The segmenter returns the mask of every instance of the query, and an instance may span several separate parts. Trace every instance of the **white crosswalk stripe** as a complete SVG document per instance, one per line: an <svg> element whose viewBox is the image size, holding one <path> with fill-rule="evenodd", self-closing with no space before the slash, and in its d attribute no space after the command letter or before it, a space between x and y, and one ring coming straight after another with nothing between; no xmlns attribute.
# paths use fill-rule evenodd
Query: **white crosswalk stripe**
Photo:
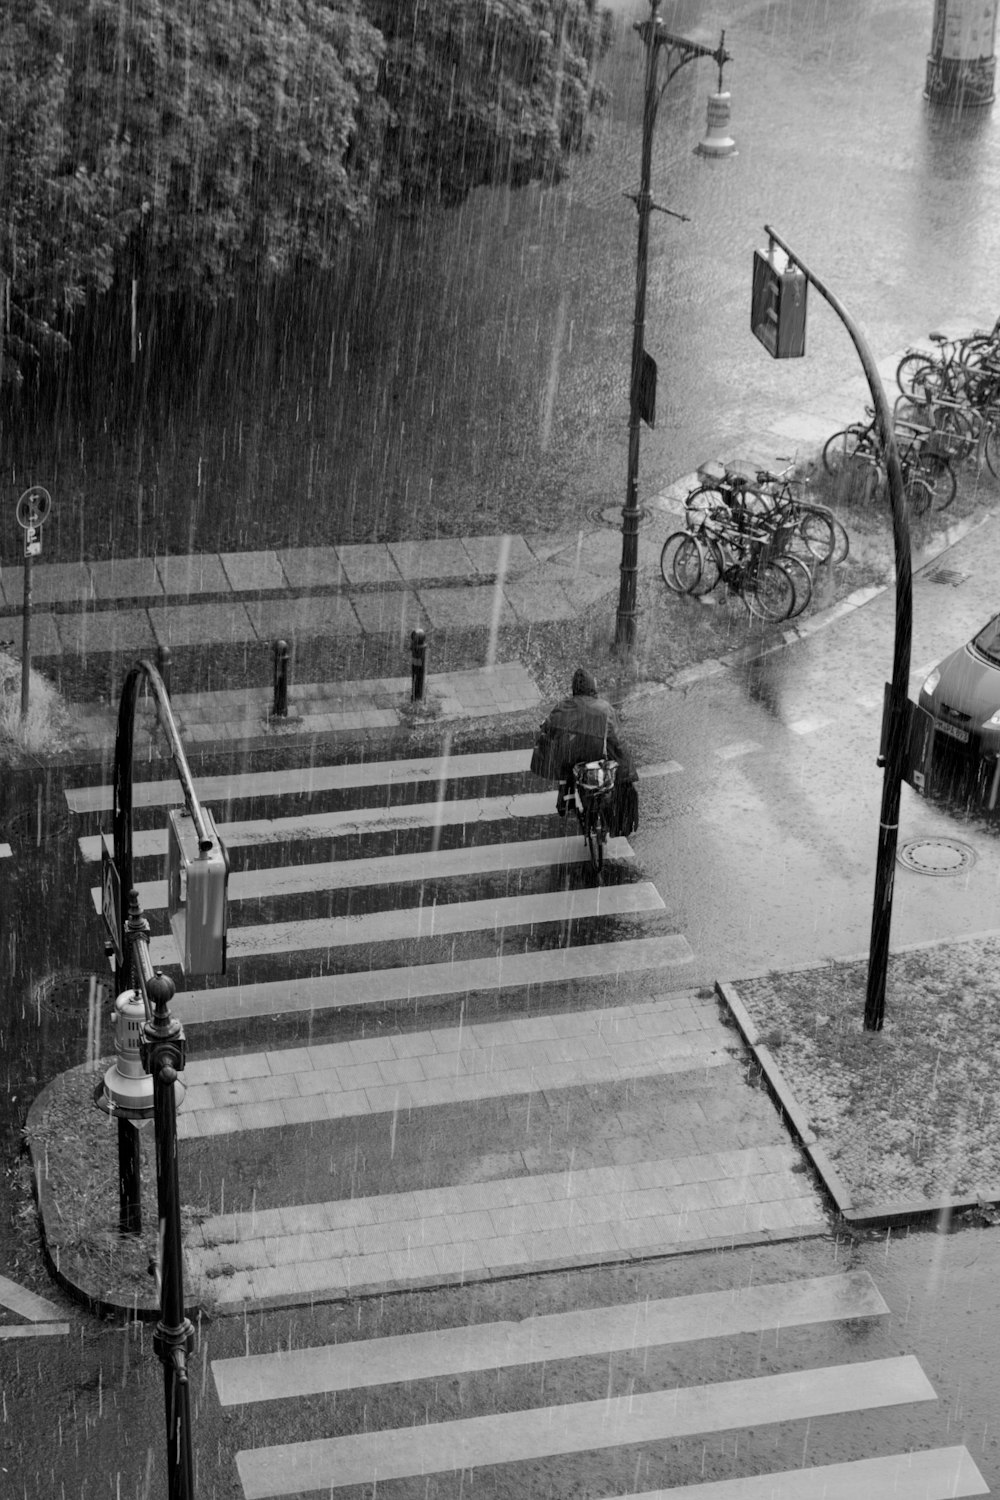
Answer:
<svg viewBox="0 0 1000 1500"><path fill-rule="evenodd" d="M229 849L255 847L315 839L461 826L473 826L512 819L535 819L553 814L552 792L516 794L504 797L453 800L317 813L279 819L260 819L219 823L218 832ZM135 857L162 856L166 849L166 827L153 830L136 830L132 846ZM77 841L86 862L101 860L101 836L87 836Z"/></svg>
<svg viewBox="0 0 1000 1500"><path fill-rule="evenodd" d="M237 1466L247 1500L260 1500L318 1489L325 1490L568 1454L657 1442L768 1422L797 1420L935 1399L934 1391L913 1355L876 1361L760 1376L750 1380L723 1382L439 1423L286 1444L237 1454Z"/></svg>
<svg viewBox="0 0 1000 1500"><path fill-rule="evenodd" d="M465 846L454 849L403 853L365 858L233 872L228 880L228 902L297 894L412 882L429 882L469 874L546 868L580 863L580 838L564 838ZM164 909L168 900L165 880L137 883L140 902L145 912ZM607 859L631 860L635 853L626 838L608 838ZM91 890L96 912L101 912L102 900L100 886Z"/></svg>
<svg viewBox="0 0 1000 1500"><path fill-rule="evenodd" d="M313 919L229 928L228 950L230 958L382 942L427 938L456 933L499 930L543 923L569 922L583 918L662 910L665 904L654 886L647 881L620 886L600 887L516 897L499 897L488 900L447 903L328 919ZM154 966L168 966L177 962L177 951L173 936L150 941L150 958Z"/></svg>
<svg viewBox="0 0 1000 1500"><path fill-rule="evenodd" d="M521 1321L439 1328L427 1332L213 1361L212 1369L220 1402L224 1406L426 1378L437 1378L478 1369L530 1363L783 1328L803 1323L888 1315L889 1309L866 1271L854 1271L789 1283L762 1283L723 1294L712 1292L531 1317Z"/></svg>
<svg viewBox="0 0 1000 1500"><path fill-rule="evenodd" d="M63 1336L70 1332L69 1322L63 1321L60 1309L49 1300L4 1276L0 1276L0 1306L27 1320L23 1323L0 1323L0 1340Z"/></svg>
<svg viewBox="0 0 1000 1500"><path fill-rule="evenodd" d="M936 1394L915 1357L905 1354L714 1381L614 1394L612 1385L601 1400L580 1400L438 1418L433 1397L421 1423L271 1443L237 1452L235 1462L246 1500L365 1486L451 1475L475 1484L475 1471L568 1456L628 1449L628 1464L638 1473L636 1454L663 1446L675 1454L677 1440L779 1424L800 1424L807 1440L810 1423L831 1416L866 1412L870 1442L877 1412L935 1402ZM222 1408L278 1402L256 1428L282 1434L282 1403L337 1392L363 1392L497 1371L612 1356L803 1326L873 1323L890 1312L866 1270L637 1302L580 1308L508 1322L490 1322L212 1361L212 1374ZM978 1468L963 1445L860 1456L848 1438L849 1458L815 1467L803 1466L622 1495L618 1499L761 1500L894 1500L902 1494L942 1499L989 1493Z"/></svg>
<svg viewBox="0 0 1000 1500"><path fill-rule="evenodd" d="M461 754L389 761L376 760L332 765L318 765L267 772L236 773L198 778L198 796L205 802L315 794L326 791L422 784L504 775L528 770L531 750L520 749L514 751ZM151 782L136 782L133 787L133 807L176 806L182 801L176 780L159 780ZM66 798L72 812L109 812L112 807L112 787L104 785L67 789ZM654 770L653 775L674 768L673 762Z"/></svg>
<svg viewBox="0 0 1000 1500"><path fill-rule="evenodd" d="M669 934L527 952L508 952L489 957L295 978L252 984L232 984L220 989L177 992L171 1008L186 1026L297 1011L313 1014L325 1010L384 1004L471 993L521 989L602 979L612 988L629 974L662 973L691 962L693 952L682 934Z"/></svg>

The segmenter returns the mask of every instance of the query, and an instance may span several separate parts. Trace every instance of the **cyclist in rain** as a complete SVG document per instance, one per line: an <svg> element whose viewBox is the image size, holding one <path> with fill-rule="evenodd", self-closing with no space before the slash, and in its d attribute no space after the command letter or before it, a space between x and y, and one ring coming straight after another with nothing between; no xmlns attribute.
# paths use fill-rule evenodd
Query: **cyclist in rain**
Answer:
<svg viewBox="0 0 1000 1500"><path fill-rule="evenodd" d="M572 767L577 763L609 758L617 761L616 792L617 816L612 818L616 833L626 835L637 827L637 798L633 788L637 778L634 759L622 740L616 714L609 701L599 696L596 678L587 670L579 667L574 674L570 694L556 705L541 726L531 769L547 779L558 780L557 812L563 817L572 794Z"/></svg>

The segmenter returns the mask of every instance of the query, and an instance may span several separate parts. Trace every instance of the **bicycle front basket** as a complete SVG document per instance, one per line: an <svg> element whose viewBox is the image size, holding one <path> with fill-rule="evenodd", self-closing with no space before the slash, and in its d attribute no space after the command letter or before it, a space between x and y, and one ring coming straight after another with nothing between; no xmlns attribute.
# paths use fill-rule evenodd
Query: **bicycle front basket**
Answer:
<svg viewBox="0 0 1000 1500"><path fill-rule="evenodd" d="M952 459L962 445L962 435L958 433L939 430L933 430L926 439L921 450L922 454L938 459Z"/></svg>

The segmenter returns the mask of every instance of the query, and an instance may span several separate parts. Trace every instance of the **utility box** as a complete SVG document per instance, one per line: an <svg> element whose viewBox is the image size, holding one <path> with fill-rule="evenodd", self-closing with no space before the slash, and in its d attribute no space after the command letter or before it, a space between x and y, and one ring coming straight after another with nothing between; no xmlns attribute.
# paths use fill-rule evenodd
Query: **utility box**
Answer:
<svg viewBox="0 0 1000 1500"><path fill-rule="evenodd" d="M167 881L167 903L170 926L180 953L180 962L186 975L224 974L226 969L227 896L229 861L210 812L203 807L202 811L212 846L203 850L193 819L187 810L170 810L168 817Z"/></svg>
<svg viewBox="0 0 1000 1500"><path fill-rule="evenodd" d="M774 358L783 359L804 356L805 336L807 279L799 268L788 264L782 251L754 251L751 321L751 331Z"/></svg>

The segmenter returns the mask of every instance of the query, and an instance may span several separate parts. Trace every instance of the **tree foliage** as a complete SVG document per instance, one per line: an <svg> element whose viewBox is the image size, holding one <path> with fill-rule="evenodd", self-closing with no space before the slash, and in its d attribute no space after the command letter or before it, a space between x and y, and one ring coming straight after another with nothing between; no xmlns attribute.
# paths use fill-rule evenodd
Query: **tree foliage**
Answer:
<svg viewBox="0 0 1000 1500"><path fill-rule="evenodd" d="M519 184L562 169L567 156L587 145L590 112L603 101L592 80L595 57L607 43L610 17L598 15L594 0L420 0L369 0L368 8L386 42L381 87L394 112L386 136L386 176L404 197L421 198L429 194L450 202L459 201L473 187L500 180Z"/></svg>
<svg viewBox="0 0 1000 1500"><path fill-rule="evenodd" d="M593 0L247 0L8 0L0 60L0 375L18 379L32 355L66 340L75 308L117 284L135 284L193 301L229 296L237 286L330 265L340 242L385 200L456 202L475 185L501 179L517 183L560 168L565 156L585 145L588 115L595 104L591 65L602 38Z"/></svg>

